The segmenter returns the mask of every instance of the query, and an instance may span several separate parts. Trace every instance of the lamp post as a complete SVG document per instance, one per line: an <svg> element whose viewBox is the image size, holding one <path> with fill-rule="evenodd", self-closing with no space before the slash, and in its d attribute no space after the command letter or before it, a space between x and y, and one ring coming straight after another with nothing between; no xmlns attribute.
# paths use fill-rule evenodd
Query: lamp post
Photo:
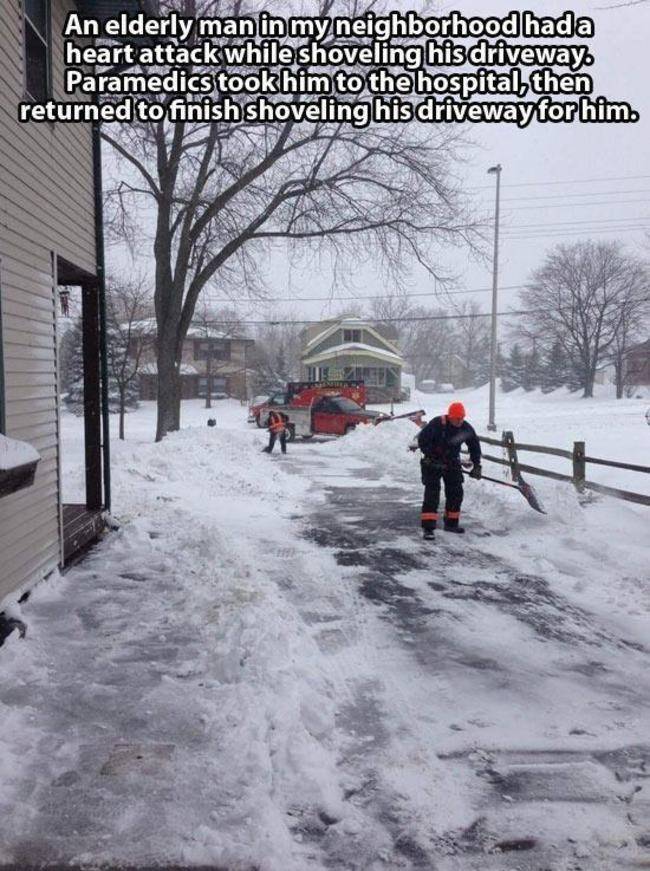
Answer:
<svg viewBox="0 0 650 871"><path fill-rule="evenodd" d="M489 404L489 412L488 431L496 431L495 414L495 404L497 357L497 301L498 279L498 252L499 230L500 186L500 180L502 168L500 163L488 169L488 174L496 174L496 195L494 241L492 303L491 324L490 367Z"/></svg>

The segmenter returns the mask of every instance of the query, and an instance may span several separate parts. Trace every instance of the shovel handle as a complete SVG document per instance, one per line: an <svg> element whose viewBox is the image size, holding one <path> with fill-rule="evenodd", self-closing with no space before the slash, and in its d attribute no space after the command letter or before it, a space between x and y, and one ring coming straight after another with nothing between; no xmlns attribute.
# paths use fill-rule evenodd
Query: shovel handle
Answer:
<svg viewBox="0 0 650 871"><path fill-rule="evenodd" d="M519 485L515 484L491 477L485 475L481 475L481 480L485 480L505 486L517 489L520 489ZM463 467L463 472L469 477L469 471Z"/></svg>

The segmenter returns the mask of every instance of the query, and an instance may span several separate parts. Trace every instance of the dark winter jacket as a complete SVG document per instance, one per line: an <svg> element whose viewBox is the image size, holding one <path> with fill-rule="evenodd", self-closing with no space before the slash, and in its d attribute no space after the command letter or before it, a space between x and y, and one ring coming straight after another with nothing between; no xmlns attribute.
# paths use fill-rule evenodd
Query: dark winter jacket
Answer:
<svg viewBox="0 0 650 871"><path fill-rule="evenodd" d="M418 443L425 459L449 466L460 464L460 452L463 442L467 445L472 463L478 466L481 462L481 449L479 440L472 426L465 421L458 427L453 426L448 420L446 416L439 416L432 419L421 431L418 436Z"/></svg>

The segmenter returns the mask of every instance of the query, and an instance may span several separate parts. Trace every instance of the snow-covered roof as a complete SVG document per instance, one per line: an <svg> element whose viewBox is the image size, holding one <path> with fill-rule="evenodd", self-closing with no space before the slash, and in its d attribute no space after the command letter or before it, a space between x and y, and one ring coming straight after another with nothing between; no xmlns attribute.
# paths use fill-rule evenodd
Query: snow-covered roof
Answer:
<svg viewBox="0 0 650 871"><path fill-rule="evenodd" d="M252 341L241 335L236 335L231 332L208 325L194 324L188 329L187 338L196 339L228 339L238 341ZM155 317L137 320L132 322L132 329L136 331L141 331L148 334L155 334L157 331L157 325Z"/></svg>
<svg viewBox="0 0 650 871"><path fill-rule="evenodd" d="M158 375L157 363L153 362L142 364L139 370L139 374L152 375ZM180 375L198 375L199 373L197 369L193 365L186 363L182 363L180 367Z"/></svg>
<svg viewBox="0 0 650 871"><path fill-rule="evenodd" d="M17 468L21 466L36 462L40 460L40 455L32 445L23 441L16 440L0 434L0 470L5 471Z"/></svg>
<svg viewBox="0 0 650 871"><path fill-rule="evenodd" d="M329 321L327 327L312 339L306 343L304 353L312 352L315 347L328 336L341 329L365 329L371 333L388 346L397 350L394 342L389 339L375 328L369 321L354 317L345 317L335 322Z"/></svg>
<svg viewBox="0 0 650 871"><path fill-rule="evenodd" d="M367 354L392 361L401 366L403 363L403 357L386 349L368 345L361 343L349 342L328 348L316 353L312 353L310 357L303 358L303 364L308 365L313 361L320 360L335 356L339 356L346 353L358 353Z"/></svg>

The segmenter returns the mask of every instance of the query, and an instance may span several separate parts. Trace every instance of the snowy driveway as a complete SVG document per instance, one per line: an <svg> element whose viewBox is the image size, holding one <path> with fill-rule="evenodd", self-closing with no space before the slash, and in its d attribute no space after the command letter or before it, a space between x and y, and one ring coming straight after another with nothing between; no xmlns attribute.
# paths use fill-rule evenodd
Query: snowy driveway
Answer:
<svg viewBox="0 0 650 871"><path fill-rule="evenodd" d="M497 493L483 484L468 485L465 538L439 534L434 546L420 540L418 465L405 449L413 427L397 422L329 443L294 443L286 457L260 454L264 434L243 428L187 429L157 445L146 442L115 446L115 496L123 526L63 579L42 584L22 610L30 629L24 642L13 635L1 651L0 730L0 867L61 862L70 867L200 867L241 871L432 869L439 871L608 871L649 866L650 656L645 647L650 609L646 552L633 544L642 538L646 516L598 502L582 510L572 494L551 486L543 495L552 510L546 519L531 512L517 494Z"/></svg>
<svg viewBox="0 0 650 871"><path fill-rule="evenodd" d="M467 536L460 538L438 531L435 545L419 541L418 506L421 491L394 473L387 482L379 464L348 459L338 450L336 466L297 446L290 459L297 473L308 474L324 498L305 518L304 537L331 551L349 585L347 607L338 620L329 607L309 613L311 621L322 626L318 644L348 670L352 661L366 663L363 676L347 675L353 697L338 710L338 727L348 736L341 764L361 785L350 798L392 836L392 849L384 855L388 866L446 869L606 869L650 866L650 799L649 795L650 652L641 642L622 636L615 625L572 601L541 575L524 573L503 557L507 526L482 523L468 495ZM353 859L324 829L311 833L330 855L333 867L369 867L380 834L371 828L367 834L367 857ZM470 805L473 817L470 823L454 826L453 813ZM433 820L447 816L448 829L441 831ZM485 539L502 538L492 554Z"/></svg>

